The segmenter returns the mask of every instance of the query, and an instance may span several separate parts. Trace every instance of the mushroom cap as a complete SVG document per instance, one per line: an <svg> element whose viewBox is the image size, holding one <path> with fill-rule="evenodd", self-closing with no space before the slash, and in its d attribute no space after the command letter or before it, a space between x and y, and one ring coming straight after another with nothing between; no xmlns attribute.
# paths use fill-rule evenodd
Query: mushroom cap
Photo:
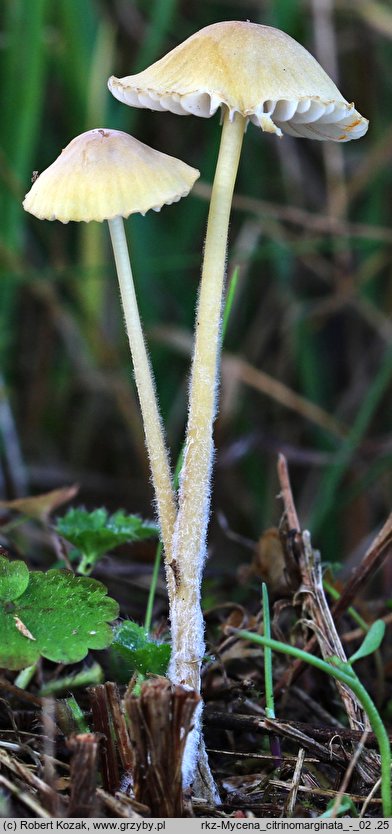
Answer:
<svg viewBox="0 0 392 834"><path fill-rule="evenodd" d="M343 97L333 82L310 53L287 34L274 28L249 22L227 21L208 26L193 35L143 72L120 79L111 76L107 85L115 97L131 106L170 111L180 115L194 114L206 118L211 117L222 104L229 108L231 118L239 112L265 131L318 139L327 139L344 142L361 136L367 131L368 123Z"/></svg>
<svg viewBox="0 0 392 834"><path fill-rule="evenodd" d="M110 129L94 129L79 135L70 142L60 155L34 182L23 203L24 209L40 219L59 220L64 223L71 221L109 220L119 215L125 217L137 212L143 214L151 208L157 211L165 204L170 204L187 195L200 175L198 171L177 159L152 149L126 133Z"/></svg>

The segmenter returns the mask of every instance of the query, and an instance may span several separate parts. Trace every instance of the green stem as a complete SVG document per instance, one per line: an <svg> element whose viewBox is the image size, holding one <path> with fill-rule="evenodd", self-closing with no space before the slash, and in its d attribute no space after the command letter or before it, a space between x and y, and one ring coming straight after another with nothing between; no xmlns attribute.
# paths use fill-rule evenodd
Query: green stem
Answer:
<svg viewBox="0 0 392 834"><path fill-rule="evenodd" d="M236 293L240 272L239 268L237 265L234 269L228 288L222 319L222 330L221 335L222 347L223 347L227 330L228 325L232 310L234 299Z"/></svg>
<svg viewBox="0 0 392 834"><path fill-rule="evenodd" d="M152 618L155 596L162 556L162 546L161 542L157 545L155 556L148 597L144 625L145 630L149 633L151 629Z"/></svg>
<svg viewBox="0 0 392 834"><path fill-rule="evenodd" d="M78 688L91 686L99 684L104 680L104 674L101 666L97 663L93 663L92 665L75 674L69 674L57 679L51 680L39 689L39 696L44 697L51 695L57 695L62 692L73 690Z"/></svg>
<svg viewBox="0 0 392 834"><path fill-rule="evenodd" d="M219 356L221 341L221 320L228 228L232 199L246 121L238 112L231 122L227 109L224 116L221 144L212 192L207 229L204 258L196 322L196 332L191 381L189 411L184 460L180 481L179 508L173 545L173 556L176 562L177 584L171 617L173 650L169 676L173 682L183 682L200 692L200 666L204 651L204 629L200 601L200 588L206 548L206 540L210 503L210 485L213 455L212 431L215 414Z"/></svg>
<svg viewBox="0 0 392 834"><path fill-rule="evenodd" d="M267 718L274 719L275 717L273 685L272 670L272 650L267 646L265 646L264 657L264 672L265 690L266 708L265 710ZM267 587L265 583L262 583L263 622L263 629L264 635L267 639L271 639L270 616L268 593Z"/></svg>
<svg viewBox="0 0 392 834"><path fill-rule="evenodd" d="M82 734L91 732L84 713L73 695L72 695L64 700L64 708L66 716L72 725L72 730Z"/></svg>
<svg viewBox="0 0 392 834"><path fill-rule="evenodd" d="M160 567L162 554L162 544L159 543L156 551L148 598L144 626L147 632L150 632L151 626L154 602ZM179 478L183 462L184 446L183 446L180 451L177 461L173 479L173 488L175 492L178 488Z"/></svg>
<svg viewBox="0 0 392 834"><path fill-rule="evenodd" d="M149 456L165 555L167 565L171 560L172 539L176 515L176 505L171 480L170 468L157 401L155 387L140 320L123 221L120 216L108 221L116 265L124 314L127 332L131 351L145 434L146 444ZM167 566L167 582L170 601L174 591L173 573Z"/></svg>
<svg viewBox="0 0 392 834"><path fill-rule="evenodd" d="M364 687L350 668L350 672L346 672L319 658L293 646L244 630L230 629L240 637L270 648L275 651L298 658L331 676L343 683L353 691L366 713L373 731L377 739L381 758L381 793L384 817L388 818L392 816L391 781L391 750L388 736L380 715L375 705Z"/></svg>
<svg viewBox="0 0 392 834"><path fill-rule="evenodd" d="M38 662L34 664L21 670L16 677L14 681L14 685L22 689L26 689L33 678L37 670L38 666Z"/></svg>

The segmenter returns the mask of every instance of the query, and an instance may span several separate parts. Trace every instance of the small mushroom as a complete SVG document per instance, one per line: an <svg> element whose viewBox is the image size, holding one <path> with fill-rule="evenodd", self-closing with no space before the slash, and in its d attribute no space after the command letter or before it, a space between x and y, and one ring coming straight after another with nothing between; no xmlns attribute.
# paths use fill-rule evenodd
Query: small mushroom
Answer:
<svg viewBox="0 0 392 834"><path fill-rule="evenodd" d="M120 79L110 77L108 85L114 96L128 105L183 115L197 115L207 119L221 107L223 125L219 155L211 196L198 307L185 454L180 484L179 505L172 553L178 567L179 584L171 617L173 650L169 674L174 683L185 682L199 691L201 662L204 652L203 619L200 606L200 588L205 551L210 502L210 486L213 456L212 430L216 407L221 314L229 217L244 133L249 121L269 133L343 142L360 137L367 131L368 123L343 96L315 59L298 43L281 30L248 22L228 21L210 25L193 35L150 67L140 73Z"/></svg>
<svg viewBox="0 0 392 834"><path fill-rule="evenodd" d="M94 129L75 137L57 159L34 182L23 203L24 209L40 219L59 220L64 223L71 221L108 221L120 288L125 320L142 414L146 441L150 462L166 559L170 561L171 545L176 513L176 504L173 492L168 458L156 396L154 383L139 316L123 220L133 213L146 213L150 208L159 211L164 204L170 204L187 195L200 173L183 162L148 147L126 133L110 129ZM169 593L174 584L172 572L167 570Z"/></svg>
<svg viewBox="0 0 392 834"><path fill-rule="evenodd" d="M195 115L209 119L220 107L227 108L229 121L233 122L236 112L268 132L322 140L326 139L343 142L362 136L367 131L368 123L341 94L336 86L312 55L300 44L284 32L272 27L241 21L227 21L210 25L197 32L150 67L135 75L119 79L113 76L109 79L108 86L114 96L128 105L162 111L166 110L179 115Z"/></svg>

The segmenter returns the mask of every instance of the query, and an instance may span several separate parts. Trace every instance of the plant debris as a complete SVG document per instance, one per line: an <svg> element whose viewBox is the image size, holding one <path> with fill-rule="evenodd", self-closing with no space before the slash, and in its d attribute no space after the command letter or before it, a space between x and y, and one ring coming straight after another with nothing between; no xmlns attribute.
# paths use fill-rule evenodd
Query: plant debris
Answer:
<svg viewBox="0 0 392 834"><path fill-rule="evenodd" d="M133 622L123 622L129 668L127 678L136 670L127 689L123 680L87 687L78 686L76 697L48 701L36 693L59 672L46 660L39 660L27 689L21 689L9 670L0 677L1 704L0 713L0 788L8 795L9 813L15 816L107 816L139 818L151 816L314 816L356 812L371 816L381 816L381 798L376 787L380 769L377 741L351 691L343 689L298 662L272 654L277 718L266 717L263 690L263 650L240 640L235 629L252 629L259 633L263 622L261 610L252 612L235 602L210 608L206 615L209 652L203 668L204 730L209 758L222 803L216 806L196 792L184 793L181 786L181 763L185 741L198 700L194 692L170 684L167 679L155 674L154 663L167 665L167 642L163 659L152 657L160 646ZM348 663L333 610L340 604L340 618L348 621L347 606L355 601L358 574L364 583L373 573L369 565L389 548L389 522L365 555L363 564L357 567L346 588L345 603L330 601L323 587L320 556L311 546L309 533L300 530L285 460L281 455L278 465L284 511L279 533L283 557L297 581L286 586L284 600L275 598L272 632L281 639ZM386 653L380 645L389 616L378 606L368 604L367 631L358 628L357 647L349 660L361 663L361 680L372 690L374 657ZM33 576L44 582L45 574L30 573L23 561L10 561L1 556L2 599L17 602L28 592ZM68 583L99 583L60 572L49 572L65 578ZM279 762L267 740L280 738ZM69 686L82 675L77 669L67 680ZM88 680L88 665L80 680ZM384 666L385 683L390 672ZM42 630L35 630L39 643Z"/></svg>

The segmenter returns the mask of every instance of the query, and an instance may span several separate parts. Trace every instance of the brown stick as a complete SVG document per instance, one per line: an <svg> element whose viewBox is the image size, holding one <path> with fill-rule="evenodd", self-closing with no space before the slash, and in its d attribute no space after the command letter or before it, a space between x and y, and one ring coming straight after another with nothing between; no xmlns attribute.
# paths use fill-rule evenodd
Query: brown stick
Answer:
<svg viewBox="0 0 392 834"><path fill-rule="evenodd" d="M392 512L384 525L366 552L360 564L355 568L340 597L336 602L332 609L335 619L341 616L352 603L358 591L363 589L365 585L372 577L382 564L392 553Z"/></svg>
<svg viewBox="0 0 392 834"><path fill-rule="evenodd" d="M112 736L110 715L109 708L104 685L99 685L88 689L89 696L93 719L94 731L100 735L102 739L100 748L101 760L101 770L104 789L109 793L114 794L118 788L120 783L116 752Z"/></svg>
<svg viewBox="0 0 392 834"><path fill-rule="evenodd" d="M130 774L133 768L133 754L128 732L117 686L115 683L107 682L105 685L106 693L111 713L117 744L122 766L125 773Z"/></svg>
<svg viewBox="0 0 392 834"><path fill-rule="evenodd" d="M277 466L278 476L281 488L281 494L287 521L288 529L299 533L301 529L292 494L286 458L281 452L278 457L278 462Z"/></svg>
<svg viewBox="0 0 392 834"><path fill-rule="evenodd" d="M354 599L359 589L361 590L379 568L392 551L392 512L383 527L366 553L361 563L353 572L340 598L336 601L331 610L335 622L343 615ZM286 460L283 455L279 455L278 466L278 473L282 489L282 497L285 502L287 517L292 522L298 519L292 499ZM274 689L275 695L281 694L304 670L306 666L302 660L294 660L276 683ZM317 650L317 639L314 634L304 646L304 651L311 653ZM299 530L299 522L298 526L290 528Z"/></svg>
<svg viewBox="0 0 392 834"><path fill-rule="evenodd" d="M33 694L22 689L3 678L0 678L0 689L3 689L15 697L32 704L38 708L42 708L43 704L43 699Z"/></svg>
<svg viewBox="0 0 392 834"><path fill-rule="evenodd" d="M125 705L129 720L131 741L134 753L134 787L136 800L149 806L152 816L168 818L180 818L183 814L182 777L182 760L186 741L195 709L201 698L196 692L178 685L174 687L166 678L157 678L149 682L143 683L139 697L126 697Z"/></svg>
<svg viewBox="0 0 392 834"><path fill-rule="evenodd" d="M239 732L258 732L262 733L269 732L274 732L275 722L261 717L225 712L213 711L206 709L203 720L205 725L215 728L222 728ZM330 743L334 738L339 743L348 744L353 743L357 744L362 738L363 732L346 728L326 727L315 727L303 722L286 720L282 723L275 719L284 728L290 727L293 732L298 731L317 741ZM378 749L377 738L371 731L366 737L365 747ZM392 732L389 737L392 743Z"/></svg>
<svg viewBox="0 0 392 834"><path fill-rule="evenodd" d="M96 816L96 805L95 801L97 773L98 740L96 736L88 733L71 736L66 743L72 753L71 766L71 787L68 817L83 818Z"/></svg>
<svg viewBox="0 0 392 834"><path fill-rule="evenodd" d="M295 547L293 556L296 556L301 575L301 584L294 600L301 603L302 616L310 629L314 631L323 659L333 656L337 656L342 661L346 663L347 659L328 604L323 587L320 554L312 548L309 531L300 532L300 526L291 489L287 464L285 457L280 453L278 461L278 474L282 490L281 494L284 504L286 524L289 529L289 534L293 529L294 535L294 540L290 547L286 546L286 551L293 552L293 543ZM345 708L352 729L363 728L370 729L364 712L356 697L349 687L336 680L336 686Z"/></svg>

